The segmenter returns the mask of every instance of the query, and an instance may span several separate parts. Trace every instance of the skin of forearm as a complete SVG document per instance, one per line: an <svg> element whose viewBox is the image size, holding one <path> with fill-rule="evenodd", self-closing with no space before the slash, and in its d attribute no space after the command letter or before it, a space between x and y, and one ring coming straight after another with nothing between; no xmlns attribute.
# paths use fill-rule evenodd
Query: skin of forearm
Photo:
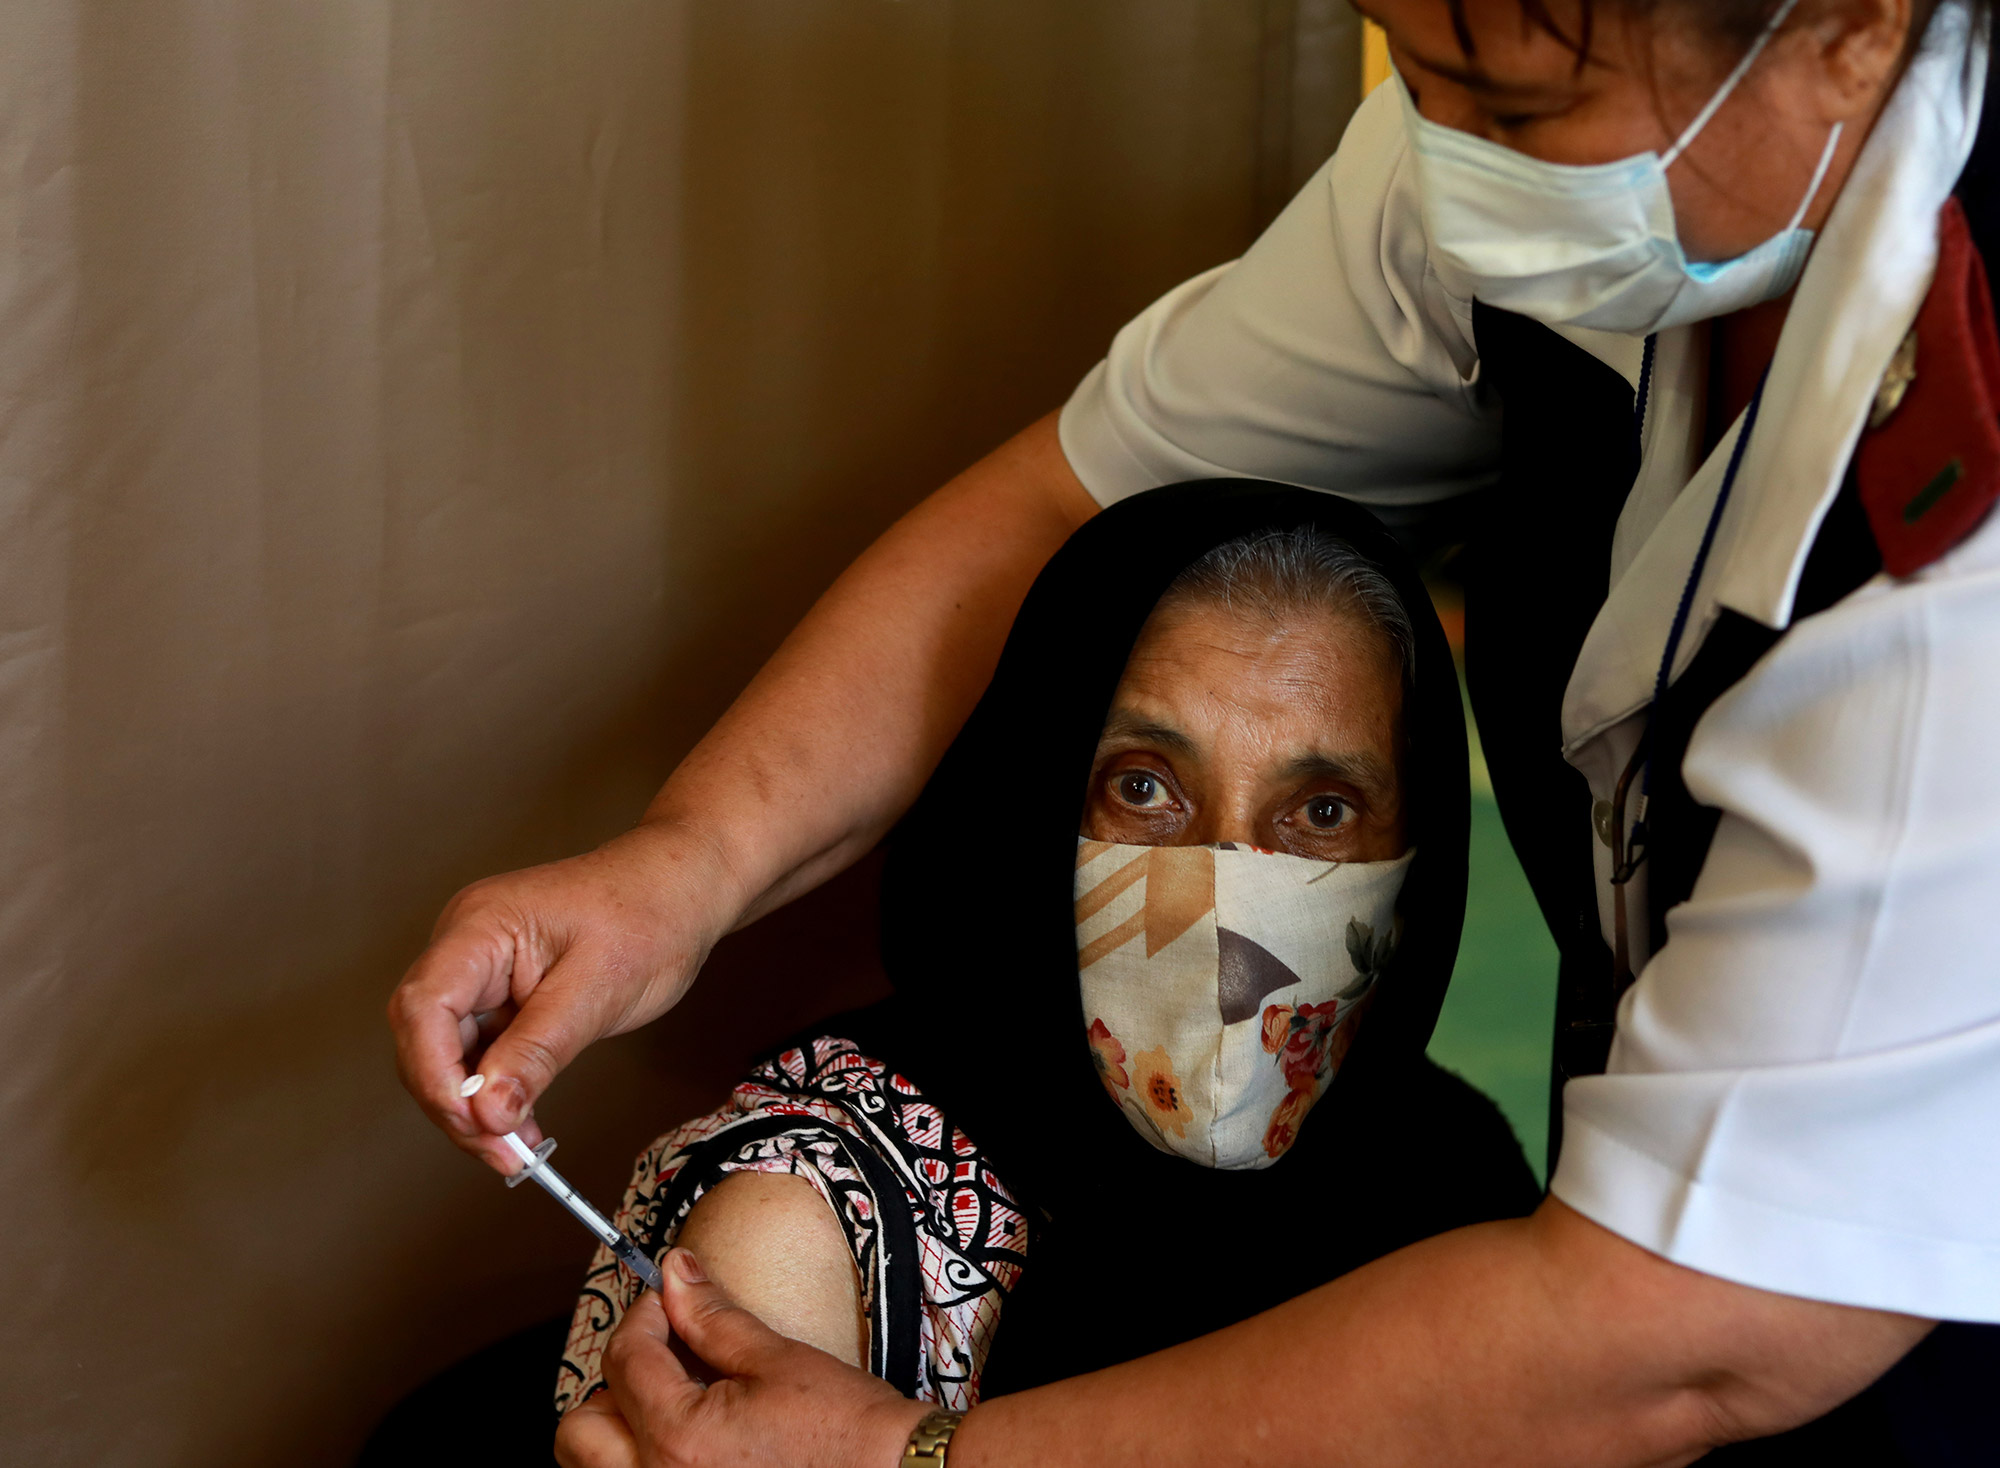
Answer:
<svg viewBox="0 0 2000 1468"><path fill-rule="evenodd" d="M915 797L989 680L1017 608L1046 559L1098 508L1062 454L1053 413L1022 432L906 514L837 580L654 798L641 829L710 848L739 926L801 895L845 868L874 845Z"/></svg>
<svg viewBox="0 0 2000 1468"><path fill-rule="evenodd" d="M952 1450L954 1468L1129 1463L1165 1468L1225 1465L1492 1465L1496 1468L1621 1468L1688 1463L1716 1444L1777 1432L1825 1412L1864 1387L1922 1338L1930 1322L1766 1293L1693 1272L1637 1248L1551 1199L1534 1217L1467 1228L1403 1250L1238 1326L1127 1365L983 1404L967 1419Z"/></svg>

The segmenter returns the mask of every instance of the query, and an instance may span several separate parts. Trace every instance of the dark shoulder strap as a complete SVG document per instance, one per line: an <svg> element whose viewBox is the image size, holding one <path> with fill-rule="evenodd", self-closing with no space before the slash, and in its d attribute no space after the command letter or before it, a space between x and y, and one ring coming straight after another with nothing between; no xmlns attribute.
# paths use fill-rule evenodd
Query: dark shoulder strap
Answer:
<svg viewBox="0 0 2000 1468"><path fill-rule="evenodd" d="M1612 535L1640 463L1632 387L1619 373L1538 322L1478 304L1473 317L1483 376L1502 404L1502 470L1464 553L1467 683L1503 822L1560 952L1553 1090L1569 1075L1600 1071L1610 1039L1609 954L1599 934L1595 903L1588 785L1563 759L1560 717L1564 691L1590 626L1607 595ZM1560 1107L1551 1106L1550 1166L1559 1145Z"/></svg>
<svg viewBox="0 0 2000 1468"><path fill-rule="evenodd" d="M1561 758L1560 712L1565 685L1607 591L1612 534L1639 465L1631 387L1618 372L1539 323L1478 304L1474 316L1482 373L1502 404L1502 468L1462 563L1467 598L1466 672L1498 803L1546 920L1559 935L1588 891L1587 823L1554 837L1550 810L1589 797L1581 778Z"/></svg>
<svg viewBox="0 0 2000 1468"><path fill-rule="evenodd" d="M1783 634L1725 609L1685 672L1671 684L1652 714L1648 734L1654 782L1646 816L1649 834L1646 878L1651 946L1655 953L1666 944L1665 913L1689 897L1713 839L1721 812L1696 801L1684 784L1682 764L1696 722L1725 691L1743 678ZM1855 476L1850 472L1810 551L1795 602L1794 620L1822 611L1870 579L1881 569L1882 561L1861 504Z"/></svg>

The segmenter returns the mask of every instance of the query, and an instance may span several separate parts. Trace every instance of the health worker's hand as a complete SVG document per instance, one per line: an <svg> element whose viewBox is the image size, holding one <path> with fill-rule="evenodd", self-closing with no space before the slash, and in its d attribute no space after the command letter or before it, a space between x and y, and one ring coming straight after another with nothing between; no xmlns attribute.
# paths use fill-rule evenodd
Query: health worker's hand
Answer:
<svg viewBox="0 0 2000 1468"><path fill-rule="evenodd" d="M606 1349L603 1370L618 1412L600 1411L558 1443L564 1468L689 1468L693 1465L755 1463L780 1468L894 1468L915 1425L931 1410L871 1375L773 1331L707 1279L692 1254L681 1248L666 1260L666 1298L647 1291L629 1308ZM689 1375L670 1344L676 1331L682 1344L719 1377L706 1389ZM628 1439L634 1452L622 1457Z"/></svg>
<svg viewBox="0 0 2000 1468"><path fill-rule="evenodd" d="M844 573L663 786L641 826L588 855L476 883L455 897L389 1005L403 1083L442 1130L505 1175L516 1165L499 1138L511 1129L536 1142L530 1109L559 1071L592 1042L654 1020L681 997L713 944L726 932L808 892L871 850L914 799L986 685L1021 599L1048 558L1098 507L1069 466L1051 413L912 509ZM465 1099L459 1089L476 1070L484 1088Z"/></svg>
<svg viewBox="0 0 2000 1468"><path fill-rule="evenodd" d="M637 1441L609 1391L600 1391L566 1413L555 1436L554 1451L559 1468L642 1468Z"/></svg>
<svg viewBox="0 0 2000 1468"><path fill-rule="evenodd" d="M454 896L437 923L431 944L408 972L388 1004L402 1082L433 1121L460 1146L507 1176L518 1166L499 1136L518 1130L531 1145L540 1140L531 1109L558 1073L590 1043L646 1024L676 1003L740 906L713 850L670 824L643 825L586 855L479 881ZM469 1100L460 1089L474 1071L486 1078Z"/></svg>

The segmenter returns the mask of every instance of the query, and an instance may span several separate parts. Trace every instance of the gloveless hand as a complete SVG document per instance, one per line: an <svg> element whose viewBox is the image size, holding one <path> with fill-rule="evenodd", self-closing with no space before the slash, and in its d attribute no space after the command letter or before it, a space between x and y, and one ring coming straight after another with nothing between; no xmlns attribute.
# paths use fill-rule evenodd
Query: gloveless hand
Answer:
<svg viewBox="0 0 2000 1468"><path fill-rule="evenodd" d="M562 1468L690 1468L694 1465L755 1463L794 1468L894 1468L913 1428L931 1407L903 1397L886 1383L809 1346L778 1335L707 1280L690 1252L677 1249L667 1260L665 1298L647 1291L629 1308L606 1350L604 1373L610 1389L570 1413L556 1442ZM676 1332L682 1345L720 1376L706 1389L690 1375L672 1349Z"/></svg>
<svg viewBox="0 0 2000 1468"><path fill-rule="evenodd" d="M643 825L585 856L478 882L455 897L389 1005L403 1082L442 1131L505 1174L514 1166L499 1137L511 1129L537 1141L529 1111L557 1073L593 1041L646 1024L680 999L713 943L725 932L810 890L866 853L908 806L985 686L1021 597L1050 554L1097 508L1063 457L1052 413L912 510L840 578L660 791ZM458 1090L475 1066L486 1083L469 1101Z"/></svg>
<svg viewBox="0 0 2000 1468"><path fill-rule="evenodd" d="M711 849L684 828L659 823L642 826L585 855L480 881L458 893L441 915L429 946L405 976L388 1005L401 1080L423 1109L459 1146L505 1174L516 1166L498 1137L516 1129L534 1143L533 1105L559 1072L591 1042L642 1026L680 999L712 945L737 915L732 883ZM473 1069L487 1078L469 1100L459 1090Z"/></svg>

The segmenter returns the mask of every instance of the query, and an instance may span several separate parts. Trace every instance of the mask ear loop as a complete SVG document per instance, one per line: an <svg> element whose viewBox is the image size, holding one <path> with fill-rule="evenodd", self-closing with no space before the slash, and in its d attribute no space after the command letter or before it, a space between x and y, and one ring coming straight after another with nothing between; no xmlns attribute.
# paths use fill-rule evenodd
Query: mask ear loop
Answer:
<svg viewBox="0 0 2000 1468"><path fill-rule="evenodd" d="M1691 144L1741 82L1763 50L1795 8L1799 0L1785 0L1737 65L1702 109L1661 158L1662 171L1672 166Z"/></svg>
<svg viewBox="0 0 2000 1468"><path fill-rule="evenodd" d="M1844 129L1844 122L1837 122L1833 125L1817 166L1804 196L1786 228L1786 234L1797 229L1814 201L1829 170Z"/></svg>
<svg viewBox="0 0 2000 1468"><path fill-rule="evenodd" d="M1799 0L1785 0L1769 22L1716 92L1660 159L1662 172L1669 169L1684 153L1738 86L1796 6ZM1782 234L1797 229L1814 201L1831 165L1844 129L1844 122L1835 122L1804 196Z"/></svg>

